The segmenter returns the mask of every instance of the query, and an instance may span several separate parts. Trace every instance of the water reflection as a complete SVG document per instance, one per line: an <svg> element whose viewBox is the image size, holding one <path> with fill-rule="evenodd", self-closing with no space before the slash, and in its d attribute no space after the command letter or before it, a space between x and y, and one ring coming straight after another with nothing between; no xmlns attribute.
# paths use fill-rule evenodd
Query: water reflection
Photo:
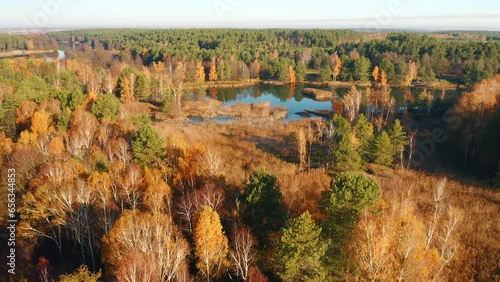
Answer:
<svg viewBox="0 0 500 282"><path fill-rule="evenodd" d="M280 85L258 84L250 87L222 89L212 88L205 90L193 91L192 98L196 100L207 99L215 99L224 103L224 105L232 105L238 103L258 103L264 101L269 101L272 106L283 106L289 109L287 120L294 120L301 119L304 115L305 109L312 110L332 110L332 101L317 101L303 95L304 88L311 87L334 92L340 99L351 89L348 87L337 87L333 88L308 85ZM459 91L453 90L414 88L392 87L391 90L391 95L396 101L395 107L398 109L407 109L417 111L423 109L438 109L447 108L454 104L460 95ZM360 87L365 98L367 91L377 91L368 87ZM362 102L366 105L366 99Z"/></svg>

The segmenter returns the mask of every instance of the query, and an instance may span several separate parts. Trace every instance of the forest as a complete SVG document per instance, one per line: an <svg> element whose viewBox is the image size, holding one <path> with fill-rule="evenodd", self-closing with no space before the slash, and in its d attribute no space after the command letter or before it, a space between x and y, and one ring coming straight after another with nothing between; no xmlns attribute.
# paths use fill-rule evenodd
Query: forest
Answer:
<svg viewBox="0 0 500 282"><path fill-rule="evenodd" d="M9 265L8 237L15 238L15 275L1 276L0 281L453 281L495 281L500 279L500 246L496 240L500 231L500 39L497 33L452 32L427 34L404 32L365 32L349 30L295 30L193 29L177 30L101 29L64 31L38 35L0 35L0 53L21 50L65 50L65 59L0 58L0 183L5 192L0 195L2 224L0 264ZM274 106L240 104L224 111L238 118L229 122L192 122L193 115L202 119L222 110L216 95L220 89L262 84L285 86L292 100L300 84L329 94L333 102L330 116L287 121L273 117ZM404 106L398 107L394 90L403 91ZM7 219L17 219L15 235L9 233ZM447 101L446 89L456 89L459 96ZM418 97L411 93L413 88L423 88ZM432 96L431 90L443 92L439 97Z"/></svg>

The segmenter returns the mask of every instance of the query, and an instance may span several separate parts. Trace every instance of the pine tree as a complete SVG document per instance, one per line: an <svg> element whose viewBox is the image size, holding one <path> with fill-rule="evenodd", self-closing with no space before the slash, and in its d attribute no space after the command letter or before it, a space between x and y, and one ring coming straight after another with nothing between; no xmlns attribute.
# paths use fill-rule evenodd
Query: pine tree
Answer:
<svg viewBox="0 0 500 282"><path fill-rule="evenodd" d="M370 64L370 60L363 56L356 60L355 59L354 66L354 76L357 81L364 82L368 81L369 72Z"/></svg>
<svg viewBox="0 0 500 282"><path fill-rule="evenodd" d="M331 81L333 76L333 74L332 69L328 66L324 66L326 67L321 68L320 73L320 77L321 81Z"/></svg>
<svg viewBox="0 0 500 282"><path fill-rule="evenodd" d="M149 80L147 76L142 74L138 76L137 77L135 85L135 95L137 100L140 101L147 101L149 97L151 92L149 88Z"/></svg>
<svg viewBox="0 0 500 282"><path fill-rule="evenodd" d="M393 161L394 151L394 147L386 131L384 129L376 138L373 147L373 152L372 158L374 163L386 166L391 166Z"/></svg>
<svg viewBox="0 0 500 282"><path fill-rule="evenodd" d="M404 131L402 126L399 120L397 118L389 132L389 136L393 145L394 149L394 157L398 158L400 159L401 167L403 167L403 154L405 146L408 145L409 141L405 131Z"/></svg>
<svg viewBox="0 0 500 282"><path fill-rule="evenodd" d="M333 118L333 124L339 136L346 135L350 134L351 130L351 126L347 120L341 116L337 114L335 114Z"/></svg>
<svg viewBox="0 0 500 282"><path fill-rule="evenodd" d="M115 94L100 94L92 106L92 112L96 117L100 119L104 117L109 118L113 120L116 118L120 105L120 100L113 95Z"/></svg>
<svg viewBox="0 0 500 282"><path fill-rule="evenodd" d="M142 128L133 136L132 141L132 151L134 158L135 162L143 166L149 165L153 165L156 161L164 156L163 140L159 134L154 127L150 125L147 125Z"/></svg>
<svg viewBox="0 0 500 282"><path fill-rule="evenodd" d="M229 264L228 257L229 248L228 244L228 240L223 231L219 216L212 208L207 206L200 211L194 230L194 235L195 255L197 259L196 265L199 270L201 275L209 281L220 276L225 273Z"/></svg>
<svg viewBox="0 0 500 282"><path fill-rule="evenodd" d="M374 204L380 199L380 184L375 180L363 173L341 173L331 183L331 190L324 192L322 200L322 208L327 212L334 212L344 210L350 210L358 213L365 208Z"/></svg>
<svg viewBox="0 0 500 282"><path fill-rule="evenodd" d="M319 205L325 220L323 226L323 235L331 240L325 261L333 275L339 275L344 273L348 263L346 250L350 242L350 238L353 230L357 224L360 212L367 207L376 203L380 198L380 186L378 182L367 176L363 173L340 173L331 183L330 190L323 192Z"/></svg>
<svg viewBox="0 0 500 282"><path fill-rule="evenodd" d="M296 80L299 82L304 82L306 77L306 73L307 69L305 64L301 61L297 64L296 69Z"/></svg>
<svg viewBox="0 0 500 282"><path fill-rule="evenodd" d="M285 281L325 281L326 275L326 270L323 264L322 259L326 252L327 248L327 243L320 238L322 228L316 225L309 212L306 211L297 218L290 220L287 228L283 229L283 233L276 257L278 268L277 274Z"/></svg>
<svg viewBox="0 0 500 282"><path fill-rule="evenodd" d="M360 114L356 123L354 127L354 131L357 138L359 142L358 153L365 161L369 161L370 151L370 145L373 139L374 134L374 130L373 126L367 119L364 114Z"/></svg>
<svg viewBox="0 0 500 282"><path fill-rule="evenodd" d="M361 169L361 158L356 150L353 145L350 138L350 134L342 135L342 136L337 146L337 148L333 155L335 163L334 164L334 169L336 172L351 171L357 171Z"/></svg>
<svg viewBox="0 0 500 282"><path fill-rule="evenodd" d="M281 229L286 219L285 209L282 200L282 194L278 185L276 176L270 174L261 168L260 170L254 172L250 177L249 182L242 196L243 200L246 205L243 216L245 224L250 227L261 243L267 243L267 233L271 231L277 231Z"/></svg>

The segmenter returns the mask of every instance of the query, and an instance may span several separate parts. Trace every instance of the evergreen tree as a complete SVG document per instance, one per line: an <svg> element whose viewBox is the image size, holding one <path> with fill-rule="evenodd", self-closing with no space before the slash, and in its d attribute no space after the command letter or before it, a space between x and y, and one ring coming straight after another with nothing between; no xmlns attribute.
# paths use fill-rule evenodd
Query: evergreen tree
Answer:
<svg viewBox="0 0 500 282"><path fill-rule="evenodd" d="M306 72L307 70L305 64L301 61L297 64L296 69L296 80L299 82L304 82L306 77Z"/></svg>
<svg viewBox="0 0 500 282"><path fill-rule="evenodd" d="M337 114L335 114L333 118L333 124L337 132L337 135L340 136L346 135L350 134L351 130L351 126L347 120L341 116Z"/></svg>
<svg viewBox="0 0 500 282"><path fill-rule="evenodd" d="M243 216L244 221L253 231L261 243L266 243L267 239L267 233L270 231L277 231L281 229L286 220L285 209L282 200L282 195L278 185L276 176L271 175L262 169L254 172L250 177L249 182L242 196L243 200L246 205Z"/></svg>
<svg viewBox="0 0 500 282"><path fill-rule="evenodd" d="M354 127L354 131L357 138L359 142L358 153L362 157L364 161L369 161L370 151L370 145L373 139L374 133L374 129L372 124L368 120L364 114L360 114L356 123Z"/></svg>
<svg viewBox="0 0 500 282"><path fill-rule="evenodd" d="M156 161L164 156L163 141L161 137L154 127L150 125L147 125L142 128L133 136L132 141L132 152L134 157L134 161L138 164L144 166L154 166Z"/></svg>
<svg viewBox="0 0 500 282"><path fill-rule="evenodd" d="M380 198L380 186L378 182L367 176L363 173L340 173L331 183L330 190L323 192L319 205L325 220L323 224L324 236L331 240L325 260L332 275L341 275L344 273L348 263L346 250L350 236L358 221L360 212L367 207L376 203Z"/></svg>
<svg viewBox="0 0 500 282"><path fill-rule="evenodd" d="M380 65L380 70L385 72L387 76L388 81L392 82L395 81L395 67L393 63L389 60L385 58L381 60Z"/></svg>
<svg viewBox="0 0 500 282"><path fill-rule="evenodd" d="M231 78L231 74L232 72L230 64L223 60L222 60L217 63L217 65L216 70L218 79L222 81L223 80L228 80Z"/></svg>
<svg viewBox="0 0 500 282"><path fill-rule="evenodd" d="M361 158L356 150L353 145L350 139L350 134L342 135L341 138L333 155L335 163L334 164L334 169L336 172L355 171L359 171L361 168Z"/></svg>
<svg viewBox="0 0 500 282"><path fill-rule="evenodd" d="M376 137L373 145L372 158L374 163L386 166L391 166L393 161L394 151L394 147L389 136L385 130Z"/></svg>
<svg viewBox="0 0 500 282"><path fill-rule="evenodd" d="M358 213L365 208L374 204L380 199L380 186L378 182L363 173L340 173L331 183L331 189L323 194L322 206L326 212L334 212L344 210L349 210Z"/></svg>
<svg viewBox="0 0 500 282"><path fill-rule="evenodd" d="M364 82L368 81L370 65L370 61L365 57L360 57L359 59L355 60L354 65L354 76L355 80L362 82Z"/></svg>
<svg viewBox="0 0 500 282"><path fill-rule="evenodd" d="M92 112L96 117L100 119L104 117L109 118L113 120L115 119L119 109L120 105L120 100L112 94L100 94L92 106Z"/></svg>
<svg viewBox="0 0 500 282"><path fill-rule="evenodd" d="M320 73L320 80L323 81L331 81L333 77L333 75L332 68L329 66L325 66L321 68Z"/></svg>
<svg viewBox="0 0 500 282"><path fill-rule="evenodd" d="M394 157L400 159L401 165L403 168L403 154L405 146L408 145L408 138L399 120L400 119L396 119L392 127L389 132L389 136L394 149Z"/></svg>
<svg viewBox="0 0 500 282"><path fill-rule="evenodd" d="M149 98L150 94L149 83L148 79L146 75L140 74L142 75L137 76L135 84L135 92L136 100L141 101L147 101Z"/></svg>
<svg viewBox="0 0 500 282"><path fill-rule="evenodd" d="M278 268L277 274L285 281L325 281L327 273L321 258L325 255L327 248L327 244L320 237L322 229L316 225L309 212L306 211L298 217L290 220L287 227L283 231L283 233L276 257Z"/></svg>

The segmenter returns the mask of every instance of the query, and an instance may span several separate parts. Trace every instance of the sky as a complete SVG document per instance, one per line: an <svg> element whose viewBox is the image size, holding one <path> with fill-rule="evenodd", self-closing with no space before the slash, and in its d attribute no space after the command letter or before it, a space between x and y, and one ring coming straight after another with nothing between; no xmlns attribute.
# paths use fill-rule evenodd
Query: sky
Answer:
<svg viewBox="0 0 500 282"><path fill-rule="evenodd" d="M334 0L184 0L177 1L165 0L18 0L0 0L0 28L21 28L25 29L111 27L171 28L219 27L242 28L359 28L382 29L453 30L500 30L500 0L478 0L474 1L454 0Z"/></svg>

